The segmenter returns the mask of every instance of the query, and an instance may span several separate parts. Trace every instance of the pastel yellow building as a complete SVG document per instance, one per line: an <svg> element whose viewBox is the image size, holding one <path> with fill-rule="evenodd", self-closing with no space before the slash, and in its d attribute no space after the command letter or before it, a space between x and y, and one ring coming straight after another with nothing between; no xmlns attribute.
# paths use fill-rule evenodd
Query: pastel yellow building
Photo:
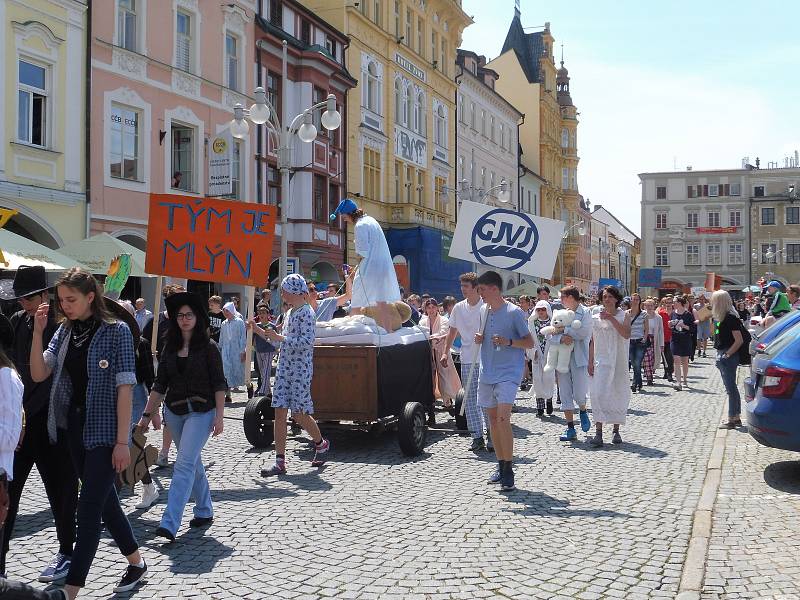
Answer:
<svg viewBox="0 0 800 600"><path fill-rule="evenodd" d="M456 106L455 59L464 28L473 22L462 9L460 0L373 0L356 3L343 0L302 0L303 4L351 38L345 59L348 70L360 83L350 92L345 125L348 137L347 192L371 215L384 226L402 285L415 291L435 294L450 293L457 288L457 275L470 267L468 262L449 260L443 251L455 226L455 132ZM351 240L347 256L354 256Z"/></svg>
<svg viewBox="0 0 800 600"><path fill-rule="evenodd" d="M554 56L555 40L547 22L542 31L526 33L522 26L520 9L517 7L500 56L486 65L500 75L495 89L525 115L525 121L519 131L524 163L538 169L538 173L545 181L541 189L541 203L539 215L565 221L567 235L550 281L557 284L572 283L587 292L591 274L590 242L578 234L580 221L585 221L585 232L589 229L585 206L581 202L577 182L578 155L577 150L577 110L572 101L569 89L569 75L562 59L561 68L557 69Z"/></svg>
<svg viewBox="0 0 800 600"><path fill-rule="evenodd" d="M85 158L86 37L87 5L85 0L1 0L0 5L0 96L3 100L0 116L0 207L19 211L7 224L6 228L54 249L66 242L83 239L86 231Z"/></svg>

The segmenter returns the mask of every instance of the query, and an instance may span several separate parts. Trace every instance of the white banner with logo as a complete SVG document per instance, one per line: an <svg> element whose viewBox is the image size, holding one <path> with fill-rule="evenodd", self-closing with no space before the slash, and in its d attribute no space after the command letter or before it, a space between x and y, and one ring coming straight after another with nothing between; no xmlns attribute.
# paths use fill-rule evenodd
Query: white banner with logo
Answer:
<svg viewBox="0 0 800 600"><path fill-rule="evenodd" d="M222 196L232 194L232 166L233 140L229 130L225 130L212 138L210 144L210 151L208 155L208 196Z"/></svg>
<svg viewBox="0 0 800 600"><path fill-rule="evenodd" d="M504 269L532 276L551 278L564 231L564 222L519 212L509 208L494 207L464 200L459 212L457 225L449 253L450 257L478 263L489 268Z"/></svg>

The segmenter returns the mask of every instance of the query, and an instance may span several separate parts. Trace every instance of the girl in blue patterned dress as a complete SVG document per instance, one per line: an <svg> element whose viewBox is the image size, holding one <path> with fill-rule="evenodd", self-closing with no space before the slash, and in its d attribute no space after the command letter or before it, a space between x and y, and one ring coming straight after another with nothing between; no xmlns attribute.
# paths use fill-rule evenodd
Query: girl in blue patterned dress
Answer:
<svg viewBox="0 0 800 600"><path fill-rule="evenodd" d="M262 477L286 474L285 456L288 410L292 411L293 419L313 438L315 445L315 454L312 466L321 466L325 461L324 455L329 451L330 443L322 437L318 426L313 417L313 405L310 392L313 369L313 346L315 335L315 315L307 301L309 291L305 280L300 274L292 274L285 277L281 284L282 299L290 308L286 315L281 335L269 328L264 332L271 341L280 343L280 352L273 390L272 405L275 409L274 432L276 459L272 466L261 470Z"/></svg>

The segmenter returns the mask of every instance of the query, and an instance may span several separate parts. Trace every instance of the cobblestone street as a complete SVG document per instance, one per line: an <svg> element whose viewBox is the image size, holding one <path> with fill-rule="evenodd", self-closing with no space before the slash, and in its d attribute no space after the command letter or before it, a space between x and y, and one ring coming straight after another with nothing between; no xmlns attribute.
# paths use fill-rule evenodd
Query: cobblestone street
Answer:
<svg viewBox="0 0 800 600"><path fill-rule="evenodd" d="M332 433L333 457L321 472L310 467L311 452L306 438L290 440L287 477L264 481L258 472L273 454L250 449L242 433L243 396L229 409L224 436L209 442L205 454L216 514L214 523L205 533L188 529L188 511L176 542L168 547L153 539L170 481L168 468L154 472L157 484L163 487L161 501L147 511L135 511L133 497L124 500L149 565L149 582L132 595L137 598L492 598L675 598L724 397L720 380L711 359L702 359L690 370L691 391L678 393L660 382L632 400L628 425L622 429L625 444L592 451L583 441L572 445L557 442L564 424L561 417L538 420L526 393L515 416L517 491L504 495L484 482L494 465L492 454L473 455L445 412L438 415L440 425L430 433L426 455L406 460L399 452L395 436L337 431ZM800 575L796 529L785 526L797 516L800 469L793 455L761 448L743 431L730 431L703 598L794 597ZM30 478L9 559L9 577L32 582L57 548L49 511L38 477ZM107 598L125 564L106 536L101 542L84 597Z"/></svg>

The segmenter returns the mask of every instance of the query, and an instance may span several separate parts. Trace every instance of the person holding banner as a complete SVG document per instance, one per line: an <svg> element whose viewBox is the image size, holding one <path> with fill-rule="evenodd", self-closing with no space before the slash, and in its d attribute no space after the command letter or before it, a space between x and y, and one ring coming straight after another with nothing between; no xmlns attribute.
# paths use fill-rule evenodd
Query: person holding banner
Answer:
<svg viewBox="0 0 800 600"><path fill-rule="evenodd" d="M529 331L526 315L518 307L504 299L501 292L504 282L496 271L487 271L478 277L479 292L487 306L481 311L483 326L475 337L475 343L480 345L480 370L478 384L478 405L487 411L498 466L487 482L491 484L500 484L502 492L515 490L515 479L513 469L513 432L511 424L511 414L523 373L525 351L533 347L535 343Z"/></svg>

